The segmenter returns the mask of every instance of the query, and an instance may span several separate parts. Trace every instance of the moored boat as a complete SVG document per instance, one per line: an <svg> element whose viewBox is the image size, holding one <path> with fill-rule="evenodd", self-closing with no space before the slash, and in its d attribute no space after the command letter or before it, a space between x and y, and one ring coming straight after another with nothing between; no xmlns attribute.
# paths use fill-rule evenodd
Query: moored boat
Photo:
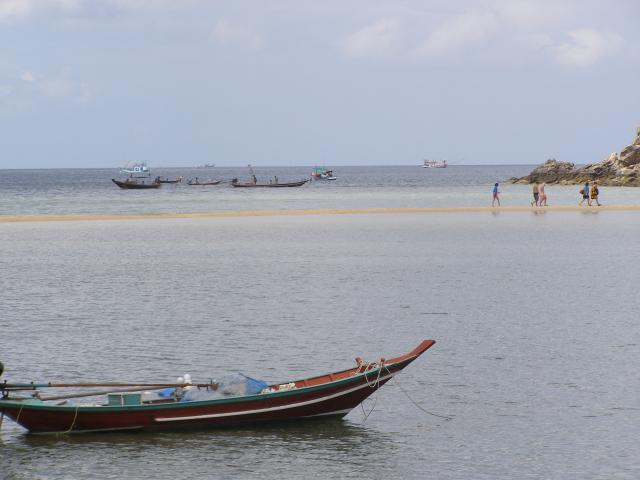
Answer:
<svg viewBox="0 0 640 480"><path fill-rule="evenodd" d="M315 167L311 174L311 177L316 180L326 180L331 181L338 179L333 175L333 171L322 167Z"/></svg>
<svg viewBox="0 0 640 480"><path fill-rule="evenodd" d="M305 184L310 181L308 179L292 182L280 182L276 180L272 182L267 183L251 182L244 183L238 182L237 178L234 178L231 182L232 187L244 187L248 188L259 187L270 187L274 188L283 187L299 187Z"/></svg>
<svg viewBox="0 0 640 480"><path fill-rule="evenodd" d="M156 182L159 183L172 184L181 183L181 182L183 178L182 176L177 177L173 179L169 179L161 176L157 177L156 178Z"/></svg>
<svg viewBox="0 0 640 480"><path fill-rule="evenodd" d="M233 187L242 188L271 188L294 187L299 187L309 182L309 179L291 182L280 182L277 176L273 176L275 177L267 183L258 181L252 166L248 165L251 175L251 182L239 182L237 178L233 178L230 183Z"/></svg>
<svg viewBox="0 0 640 480"><path fill-rule="evenodd" d="M421 355L434 344L434 340L425 340L409 353L390 359L384 358L368 363L356 358L356 367L323 375L283 383L263 384L247 377L253 387L259 385L259 391L245 390L211 399L185 399L187 389L216 390L221 386L215 382L200 384L190 382L173 384L110 384L0 383L0 412L33 433L78 433L102 431L153 430L224 427L320 418L340 418L344 416ZM41 391L46 388L71 388L112 388L108 391L42 396ZM107 396L107 400L90 404L84 402L76 404L68 403L66 399L95 396L99 394ZM140 390L165 389L172 391L169 396L146 400ZM30 391L36 391L32 396L23 396ZM23 397L13 397L19 391Z"/></svg>
<svg viewBox="0 0 640 480"><path fill-rule="evenodd" d="M121 173L127 173L137 175L145 175L150 174L149 168L145 162L139 163L130 163L121 169Z"/></svg>
<svg viewBox="0 0 640 480"><path fill-rule="evenodd" d="M129 177L124 181L119 181L113 178L112 180L117 186L123 189L152 189L159 188L161 184L155 181L150 183L146 183L143 179L141 181L136 178Z"/></svg>
<svg viewBox="0 0 640 480"><path fill-rule="evenodd" d="M217 185L223 182L221 181L223 180L216 180L208 179L210 180L201 181L196 177L197 178L188 180L187 184L191 186L198 186Z"/></svg>

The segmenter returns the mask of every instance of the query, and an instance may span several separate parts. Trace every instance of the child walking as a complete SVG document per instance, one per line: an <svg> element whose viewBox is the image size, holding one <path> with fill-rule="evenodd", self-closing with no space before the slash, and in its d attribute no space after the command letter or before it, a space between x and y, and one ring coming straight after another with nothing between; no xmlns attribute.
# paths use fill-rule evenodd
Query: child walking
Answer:
<svg viewBox="0 0 640 480"><path fill-rule="evenodd" d="M598 199L599 193L597 182L593 182L592 186L591 187L590 196L591 202L595 201L597 205L597 206L601 206Z"/></svg>

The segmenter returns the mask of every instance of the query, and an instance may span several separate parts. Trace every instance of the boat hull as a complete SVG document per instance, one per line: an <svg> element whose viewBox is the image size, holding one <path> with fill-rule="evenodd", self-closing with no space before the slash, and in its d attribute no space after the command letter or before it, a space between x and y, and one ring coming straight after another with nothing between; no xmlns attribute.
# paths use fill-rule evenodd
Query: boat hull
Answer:
<svg viewBox="0 0 640 480"><path fill-rule="evenodd" d="M295 382L297 388L247 396L187 402L175 402L129 406L70 406L48 405L38 401L0 400L0 411L33 433L73 433L132 430L169 430L239 426L320 418L342 417L357 406L434 344L433 340L428 340L406 355L374 367L356 368Z"/></svg>
<svg viewBox="0 0 640 480"><path fill-rule="evenodd" d="M160 187L160 183L155 182L147 184L128 182L124 182L112 179L113 183L114 183L119 187L123 189L155 189Z"/></svg>
<svg viewBox="0 0 640 480"><path fill-rule="evenodd" d="M294 187L299 187L307 183L310 180L303 180L298 182L278 183L231 183L232 186L238 188L262 188L266 187L271 188Z"/></svg>
<svg viewBox="0 0 640 480"><path fill-rule="evenodd" d="M193 182L188 182L188 185L191 186L207 186L218 185L223 182L221 181L223 180L215 180L217 181L205 182L197 182L199 183Z"/></svg>

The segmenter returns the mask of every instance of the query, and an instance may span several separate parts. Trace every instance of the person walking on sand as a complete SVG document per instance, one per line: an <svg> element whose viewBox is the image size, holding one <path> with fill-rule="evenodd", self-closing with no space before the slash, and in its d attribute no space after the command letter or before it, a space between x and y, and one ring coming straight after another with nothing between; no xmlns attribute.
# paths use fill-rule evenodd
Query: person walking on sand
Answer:
<svg viewBox="0 0 640 480"><path fill-rule="evenodd" d="M596 201L597 206L602 206L599 202L598 195L599 197L599 191L598 187L597 182L593 182L590 192L590 198L591 202ZM591 203L589 204L591 207Z"/></svg>
<svg viewBox="0 0 640 480"><path fill-rule="evenodd" d="M532 189L532 192L534 201L532 203L531 201L531 206L538 206L539 198L539 187L537 182L534 182Z"/></svg>
<svg viewBox="0 0 640 480"><path fill-rule="evenodd" d="M494 206L497 200L498 206L501 206L499 197L499 193L500 193L498 189L499 184L495 182L493 190L493 194L492 207Z"/></svg>
<svg viewBox="0 0 640 480"><path fill-rule="evenodd" d="M588 206L591 206L590 195L590 186L588 180L580 191L580 194L582 194L582 199L579 203L579 206L583 206L582 205L586 199Z"/></svg>
<svg viewBox="0 0 640 480"><path fill-rule="evenodd" d="M545 184L544 182L539 185L539 206L547 206L547 196L545 190Z"/></svg>

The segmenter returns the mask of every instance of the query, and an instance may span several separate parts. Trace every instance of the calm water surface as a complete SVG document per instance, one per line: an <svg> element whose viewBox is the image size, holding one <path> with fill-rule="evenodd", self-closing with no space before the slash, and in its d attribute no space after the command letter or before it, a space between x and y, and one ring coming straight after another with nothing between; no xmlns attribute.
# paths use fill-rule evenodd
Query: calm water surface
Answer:
<svg viewBox="0 0 640 480"><path fill-rule="evenodd" d="M580 479L637 479L640 471L639 408L640 335L638 286L640 218L637 212L583 212L361 215L297 217L271 217L0 224L0 322L7 379L16 380L172 381L184 372L204 381L236 370L269 381L283 381L351 366L355 356L372 359L406 352L426 337L439 342L405 371L363 406L369 417L356 409L343 420L276 427L184 433L31 437L6 418L0 434L1 477L10 479L177 478L307 478ZM405 396L400 387L423 409L453 418L449 420L424 414Z"/></svg>
<svg viewBox="0 0 640 480"><path fill-rule="evenodd" d="M158 190L121 190L111 182L111 178L124 178L117 169L0 170L0 214L155 213L182 213L212 211L362 208L407 208L485 206L490 204L493 184L514 176L524 176L534 167L525 165L503 166L462 166L454 165L444 169L425 169L419 166L337 167L333 170L339 179L333 182L316 181L298 188L258 189L236 189L225 183L215 186L188 186L185 181L189 178L231 180L234 176L246 181L248 172L247 168L179 169L153 169L152 174L173 178L182 174L185 183L164 185ZM277 176L281 182L309 178L311 167L256 167L256 175L262 182ZM601 187L601 201L605 204L640 204L640 188ZM576 205L580 198L578 186L546 186L549 205ZM527 185L501 185L503 205L519 206L528 205L531 200L531 187Z"/></svg>

